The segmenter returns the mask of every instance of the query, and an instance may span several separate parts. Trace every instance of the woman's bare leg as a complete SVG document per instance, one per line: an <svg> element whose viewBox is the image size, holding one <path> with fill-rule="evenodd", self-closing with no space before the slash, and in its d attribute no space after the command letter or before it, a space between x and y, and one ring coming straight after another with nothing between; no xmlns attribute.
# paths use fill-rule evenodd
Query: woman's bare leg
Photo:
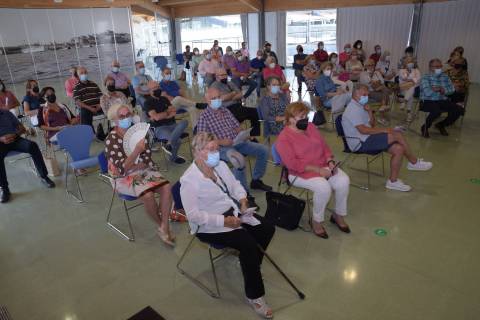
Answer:
<svg viewBox="0 0 480 320"><path fill-rule="evenodd" d="M145 209L147 213L150 217L157 225L159 227L163 226L162 225L162 220L160 216L158 214L158 207L156 201L155 202L154 192L150 191L146 191L140 198L144 205Z"/></svg>

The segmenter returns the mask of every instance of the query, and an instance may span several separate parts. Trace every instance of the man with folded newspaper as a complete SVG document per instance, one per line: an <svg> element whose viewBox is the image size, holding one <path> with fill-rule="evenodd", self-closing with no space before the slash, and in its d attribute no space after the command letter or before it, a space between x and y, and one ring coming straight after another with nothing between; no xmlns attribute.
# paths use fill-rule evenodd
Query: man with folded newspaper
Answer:
<svg viewBox="0 0 480 320"><path fill-rule="evenodd" d="M218 143L220 147L220 158L226 162L230 162L233 166L233 172L235 176L241 183L245 190L249 190L246 179L245 168L245 156L252 156L256 158L255 166L252 173L252 180L250 184L250 189L257 189L270 192L273 188L263 183L261 179L265 173L269 153L268 149L265 145L253 142L249 140L249 136L246 132L242 130L238 121L229 110L222 105L222 97L220 91L214 87L210 87L205 96L208 106L200 117L197 126L197 132L205 132L214 134L218 139Z"/></svg>

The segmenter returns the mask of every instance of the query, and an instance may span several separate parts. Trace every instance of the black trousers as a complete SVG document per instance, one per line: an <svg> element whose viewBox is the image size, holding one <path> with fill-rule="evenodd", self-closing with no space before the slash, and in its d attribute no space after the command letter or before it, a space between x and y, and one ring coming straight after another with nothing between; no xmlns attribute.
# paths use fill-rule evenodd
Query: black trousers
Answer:
<svg viewBox="0 0 480 320"><path fill-rule="evenodd" d="M90 111L84 108L81 108L80 111L80 121L82 125L88 125L92 127L94 131L96 130L93 127L93 120L94 114ZM104 111L100 110L94 115L100 115L104 113L102 112Z"/></svg>
<svg viewBox="0 0 480 320"><path fill-rule="evenodd" d="M47 169L44 162L41 152L37 144L33 141L22 138L18 138L17 140L9 144L4 144L0 142L0 188L8 188L8 184L5 165L4 160L7 155L10 151L16 151L30 154L32 158L37 171L39 175L43 178L47 177L48 173Z"/></svg>
<svg viewBox="0 0 480 320"><path fill-rule="evenodd" d="M240 123L246 120L250 120L251 125L252 129L251 132L251 136L260 136L260 124L257 110L256 108L244 107L240 103L236 103L227 107L228 109Z"/></svg>
<svg viewBox="0 0 480 320"><path fill-rule="evenodd" d="M265 291L260 268L263 259L263 255L257 247L257 243L265 250L266 250L275 232L275 227L270 223L265 221L261 216L255 215L256 218L261 221L261 225L253 226L242 224L242 229L237 229L229 232L217 233L198 233L197 237L203 242L221 245L238 250L240 263L243 275L245 291L247 298L252 299L256 299L265 295Z"/></svg>
<svg viewBox="0 0 480 320"><path fill-rule="evenodd" d="M441 127L442 126L446 127L452 124L461 116L463 112L463 108L457 105L449 100L441 100L437 101L429 100L424 100L421 110L425 112L429 112L425 124L427 129L431 127L432 123L444 112L448 113L447 117L442 121L438 123Z"/></svg>

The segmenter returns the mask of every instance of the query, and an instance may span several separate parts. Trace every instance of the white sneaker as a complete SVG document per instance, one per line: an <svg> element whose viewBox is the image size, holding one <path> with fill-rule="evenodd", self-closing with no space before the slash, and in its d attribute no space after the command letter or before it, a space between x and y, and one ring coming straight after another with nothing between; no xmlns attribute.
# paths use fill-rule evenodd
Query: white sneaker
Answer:
<svg viewBox="0 0 480 320"><path fill-rule="evenodd" d="M397 181L393 182L389 180L387 180L386 187L388 189L399 191L406 192L410 191L412 189L411 186L408 185L403 183L400 179L397 179Z"/></svg>
<svg viewBox="0 0 480 320"><path fill-rule="evenodd" d="M408 162L407 168L408 170L417 171L427 171L431 169L433 165L432 162L423 161L423 159L419 158L418 158L416 163L415 164Z"/></svg>

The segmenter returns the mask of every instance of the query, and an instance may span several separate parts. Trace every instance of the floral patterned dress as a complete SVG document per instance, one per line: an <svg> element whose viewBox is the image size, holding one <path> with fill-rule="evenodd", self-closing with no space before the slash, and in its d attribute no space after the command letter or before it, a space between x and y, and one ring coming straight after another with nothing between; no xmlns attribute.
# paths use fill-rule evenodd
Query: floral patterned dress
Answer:
<svg viewBox="0 0 480 320"><path fill-rule="evenodd" d="M146 143L146 149L139 157L138 163L143 163L147 165L147 168L133 171L125 172L124 166L127 156L123 148L123 139L113 129L105 140L106 146L105 151L108 162L108 169L109 173L112 177L112 184L116 191L122 194L138 197L142 195L146 191L163 185L169 182L159 172L153 169L154 165L151 155L151 150Z"/></svg>

